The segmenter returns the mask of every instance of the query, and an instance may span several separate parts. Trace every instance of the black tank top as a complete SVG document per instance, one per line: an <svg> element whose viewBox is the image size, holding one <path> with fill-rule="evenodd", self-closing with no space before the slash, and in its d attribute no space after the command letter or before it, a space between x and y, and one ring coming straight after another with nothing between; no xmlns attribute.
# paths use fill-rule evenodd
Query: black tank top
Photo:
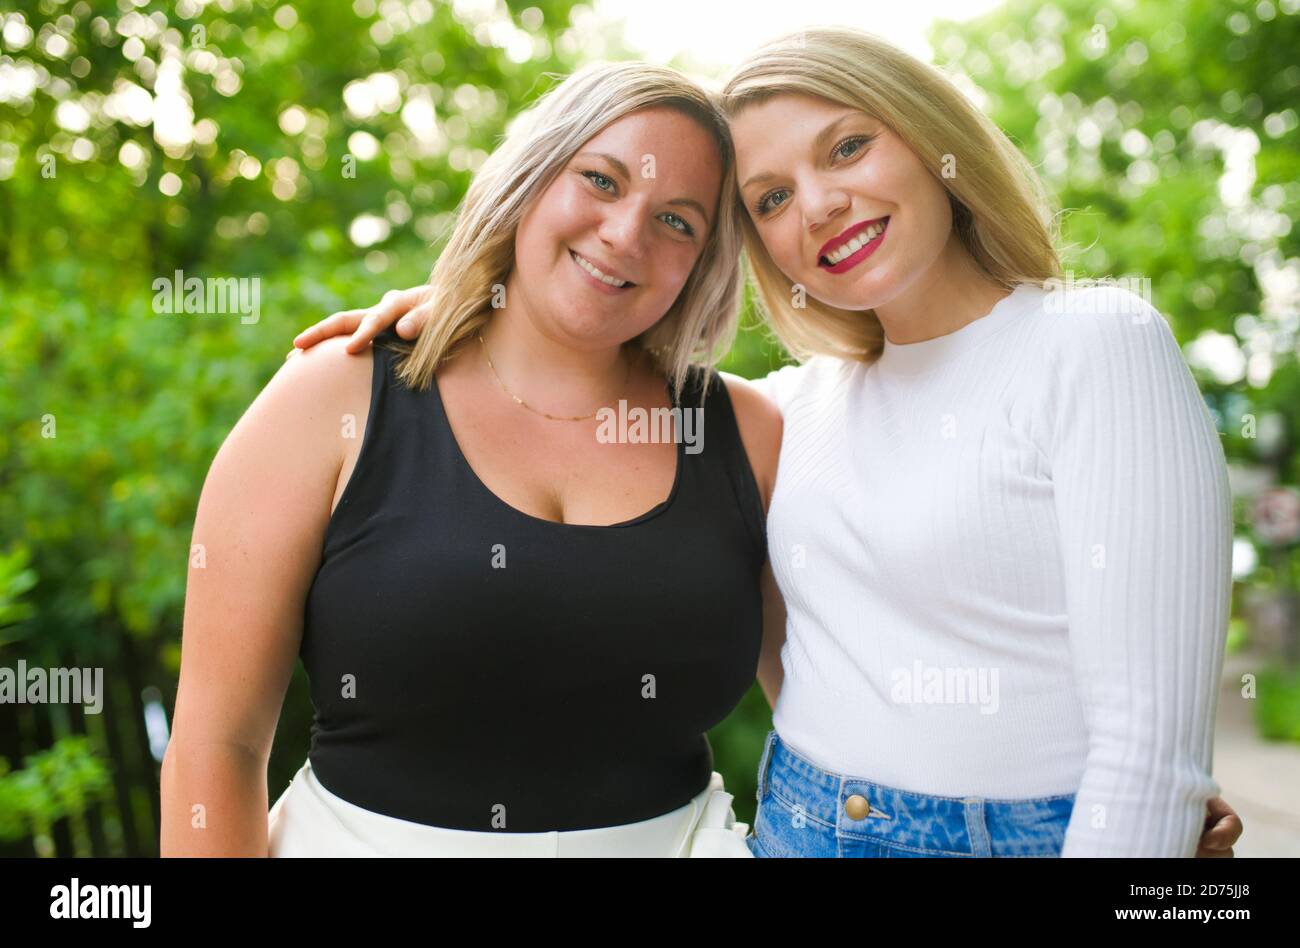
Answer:
<svg viewBox="0 0 1300 948"><path fill-rule="evenodd" d="M536 518L505 503L478 479L453 437L436 382L423 392L406 387L394 376L396 336L389 331L376 341L369 415L355 469L328 524L321 563L309 592L300 654L309 676L315 716L309 758L324 788L364 809L411 821L454 829L506 832L568 831L637 822L680 808L707 786L714 764L705 732L726 718L754 681L761 639L760 571L766 556L765 521L758 488L743 448L725 385L715 371L694 370L676 406L696 409L708 384L701 452L678 442L676 479L667 500L634 519L608 526L563 524Z"/></svg>

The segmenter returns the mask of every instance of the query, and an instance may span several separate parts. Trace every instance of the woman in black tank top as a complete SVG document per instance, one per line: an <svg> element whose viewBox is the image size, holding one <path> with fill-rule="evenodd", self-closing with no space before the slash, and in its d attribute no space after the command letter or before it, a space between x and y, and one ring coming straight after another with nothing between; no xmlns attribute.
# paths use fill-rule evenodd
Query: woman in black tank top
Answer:
<svg viewBox="0 0 1300 948"><path fill-rule="evenodd" d="M574 525L539 519L505 504L480 481L457 445L436 385L415 392L393 379L392 333L385 333L375 346L370 414L357 466L329 524L322 562L308 597L302 652L316 712L310 761L322 784L361 807L417 822L468 830L489 830L501 804L511 832L568 831L640 821L682 806L706 785L713 768L705 731L722 721L753 682L760 643L759 573L765 558L764 511L725 390L716 372L694 373L677 406L696 410L705 379L713 388L705 410L704 450L691 454L678 442L676 479L667 500L634 519L610 526ZM356 691L340 694L345 676L354 676Z"/></svg>
<svg viewBox="0 0 1300 948"><path fill-rule="evenodd" d="M191 572L175 725L163 768L163 854L533 854L748 854L741 824L733 824L704 732L725 719L755 678L769 591L764 520L780 438L780 414L756 392L699 364L699 353L723 350L734 336L740 285L733 160L725 124L704 92L667 68L628 63L589 68L558 85L480 170L430 282L442 312L411 347L387 332L364 360L328 344L285 365L227 438L206 482L194 530L212 568ZM296 652L308 671L315 714L309 758L260 829L255 823L275 719ZM662 437L664 429L602 429L575 408L613 390L637 408L676 411L673 449L592 447L612 430L625 442ZM609 524L573 522L563 510L621 510L668 474L672 483L664 500ZM195 799L219 799L239 817L198 835L190 818Z"/></svg>

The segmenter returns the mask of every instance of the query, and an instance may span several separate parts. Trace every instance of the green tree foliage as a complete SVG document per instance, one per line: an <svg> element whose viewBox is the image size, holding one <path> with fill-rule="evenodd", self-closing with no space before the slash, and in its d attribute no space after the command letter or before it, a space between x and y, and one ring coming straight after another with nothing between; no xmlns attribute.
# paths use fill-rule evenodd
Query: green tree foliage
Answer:
<svg viewBox="0 0 1300 948"><path fill-rule="evenodd" d="M104 715L80 715L76 709L0 709L0 850L20 836L19 852L144 853L156 846L157 758L141 695L154 684L172 705L195 503L208 465L228 430L278 366L295 332L328 313L425 280L471 175L521 108L597 50L621 56L618 39L595 36L573 0L178 0L19 0L0 14L0 539L0 664L103 666L108 697ZM1198 370L1232 457L1294 483L1300 378L1295 362L1297 153L1295 4L1188 0L1172 18L1166 3L1012 2L974 23L937 26L932 42L942 62L972 78L991 115L1025 147L1062 199L1071 266L1080 274L1141 276L1185 343L1214 332L1207 350L1229 365ZM754 770L769 712L757 689L711 738L741 819L752 818ZM258 280L259 313L161 313L154 281L182 276ZM271 791L278 792L302 760L311 710L300 674L289 692L272 762ZM743 334L725 367L752 376L783 359L760 329ZM1269 557L1258 573L1266 583L1295 568L1295 557ZM1268 443L1241 433L1247 414L1278 435Z"/></svg>
<svg viewBox="0 0 1300 948"><path fill-rule="evenodd" d="M149 751L140 692L150 683L174 694L190 536L199 489L217 446L284 357L296 332L328 312L373 300L388 288L424 280L474 168L495 145L512 116L582 60L582 36L569 25L571 0L507 4L306 0L299 2L63 3L43 0L0 13L0 295L6 311L0 334L0 549L21 538L42 581L27 591L24 622L5 628L0 662L105 667L109 703L102 721L84 721L98 744L66 744L60 755L99 748L116 766L115 806L102 835L112 851L141 852L156 844L156 761ZM154 281L179 271L186 277L259 279L260 315L158 312ZM0 755L12 765L78 730L74 714L40 718L28 707L12 730L0 721ZM278 790L301 761L311 710L300 676L286 703L271 783ZM16 558L0 562L2 581L30 585ZM13 792L0 796L0 812L16 806Z"/></svg>

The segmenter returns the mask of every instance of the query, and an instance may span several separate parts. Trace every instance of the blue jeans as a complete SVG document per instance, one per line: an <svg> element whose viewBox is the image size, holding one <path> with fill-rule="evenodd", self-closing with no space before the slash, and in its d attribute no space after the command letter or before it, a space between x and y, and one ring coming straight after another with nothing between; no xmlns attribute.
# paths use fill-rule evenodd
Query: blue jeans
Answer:
<svg viewBox="0 0 1300 948"><path fill-rule="evenodd" d="M1028 799L1000 800L974 797L954 798L915 793L882 786L867 779L826 772L794 751L771 730L768 735L758 774L758 808L753 831L746 841L755 857L1059 857L1073 806L1074 794Z"/></svg>

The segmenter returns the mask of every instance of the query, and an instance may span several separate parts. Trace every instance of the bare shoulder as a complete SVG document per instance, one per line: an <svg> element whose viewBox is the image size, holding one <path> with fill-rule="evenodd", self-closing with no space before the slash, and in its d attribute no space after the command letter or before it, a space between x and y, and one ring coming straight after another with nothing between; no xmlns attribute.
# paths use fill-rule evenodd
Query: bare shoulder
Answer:
<svg viewBox="0 0 1300 948"><path fill-rule="evenodd" d="M370 346L358 353L349 353L346 349L349 337L337 336L322 341L306 350L294 349L266 388L276 385L286 385L294 387L297 397L314 396L344 396L362 390L369 394L374 353Z"/></svg>
<svg viewBox="0 0 1300 948"><path fill-rule="evenodd" d="M722 377L732 404L743 444L763 496L764 508L768 506L775 481L783 430L782 415L775 402L747 380L734 374L721 372Z"/></svg>
<svg viewBox="0 0 1300 948"><path fill-rule="evenodd" d="M354 355L345 351L346 337L335 337L286 359L235 425L214 462L214 468L249 465L255 469L293 471L314 480L319 472L329 478L321 482L333 488L334 478L353 444L344 434L350 424L362 431L368 416L373 358L369 350Z"/></svg>
<svg viewBox="0 0 1300 948"><path fill-rule="evenodd" d="M753 382L732 373L720 372L739 422L754 427L756 435L774 436L779 444L782 421L781 414L775 402L760 390Z"/></svg>

